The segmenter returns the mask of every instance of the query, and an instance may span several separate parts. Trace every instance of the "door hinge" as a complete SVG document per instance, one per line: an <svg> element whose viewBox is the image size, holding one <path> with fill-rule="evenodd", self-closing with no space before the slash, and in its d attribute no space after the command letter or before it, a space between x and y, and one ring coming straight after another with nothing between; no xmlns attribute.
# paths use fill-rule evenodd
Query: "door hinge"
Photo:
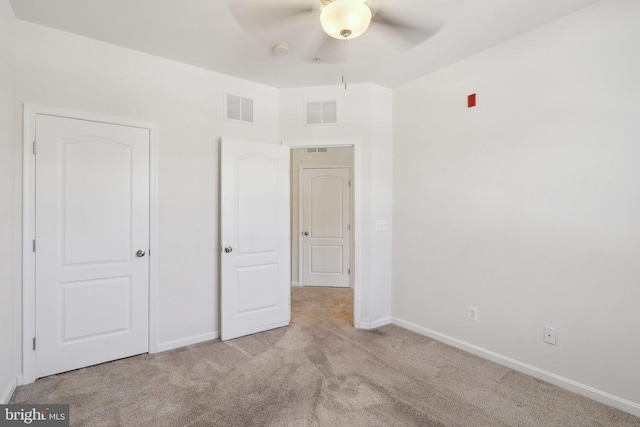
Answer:
<svg viewBox="0 0 640 427"><path fill-rule="evenodd" d="M350 179L348 182L348 183L349 188L352 184Z"/></svg>
<svg viewBox="0 0 640 427"><path fill-rule="evenodd" d="M351 230L351 226L349 223L347 226L347 230L350 231Z"/></svg>
<svg viewBox="0 0 640 427"><path fill-rule="evenodd" d="M33 340L33 350L36 350L36 337L34 337Z"/></svg>
<svg viewBox="0 0 640 427"><path fill-rule="evenodd" d="M348 268L348 274L350 274L350 268Z"/></svg>
<svg viewBox="0 0 640 427"><path fill-rule="evenodd" d="M34 239L32 243L32 249L35 254L36 251L36 240Z"/></svg>
<svg viewBox="0 0 640 427"><path fill-rule="evenodd" d="M35 156L36 152L36 142L34 139L33 144L33 153Z"/></svg>

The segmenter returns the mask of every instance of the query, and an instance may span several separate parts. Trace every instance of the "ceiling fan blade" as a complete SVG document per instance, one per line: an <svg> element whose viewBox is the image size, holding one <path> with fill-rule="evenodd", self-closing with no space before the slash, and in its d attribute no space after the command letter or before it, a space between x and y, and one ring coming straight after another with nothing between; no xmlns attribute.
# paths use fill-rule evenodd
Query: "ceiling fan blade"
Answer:
<svg viewBox="0 0 640 427"><path fill-rule="evenodd" d="M430 23L426 25L416 25L405 20L400 19L388 13L378 10L372 18L372 24L378 27L382 27L388 30L391 30L400 36L406 48L414 47L422 43L435 34L443 27L440 25L434 25L434 23Z"/></svg>
<svg viewBox="0 0 640 427"><path fill-rule="evenodd" d="M228 1L230 11L238 23L245 29L250 31L271 29L298 17L308 15L314 12L315 8L303 2L298 4L284 5L275 5L269 2L246 2L238 0Z"/></svg>

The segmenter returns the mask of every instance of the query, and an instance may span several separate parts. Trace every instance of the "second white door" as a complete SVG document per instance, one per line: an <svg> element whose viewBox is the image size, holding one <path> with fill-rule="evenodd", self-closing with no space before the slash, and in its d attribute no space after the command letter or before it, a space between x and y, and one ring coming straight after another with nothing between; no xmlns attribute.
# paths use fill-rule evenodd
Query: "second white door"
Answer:
<svg viewBox="0 0 640 427"><path fill-rule="evenodd" d="M223 246L221 256L221 339L226 340L266 330L288 325L290 321L290 282L289 195L289 148L285 146L224 138L221 147L221 240Z"/></svg>
<svg viewBox="0 0 640 427"><path fill-rule="evenodd" d="M301 236L302 242L302 286L309 286L350 287L350 244L351 240L350 207L350 168L344 167L337 168L323 168L303 169L301 174L302 226Z"/></svg>
<svg viewBox="0 0 640 427"><path fill-rule="evenodd" d="M34 242L36 289L36 334L34 345L36 364L36 378L143 353L148 352L149 220L149 129L38 114L36 118L37 151L36 158L36 238Z"/></svg>

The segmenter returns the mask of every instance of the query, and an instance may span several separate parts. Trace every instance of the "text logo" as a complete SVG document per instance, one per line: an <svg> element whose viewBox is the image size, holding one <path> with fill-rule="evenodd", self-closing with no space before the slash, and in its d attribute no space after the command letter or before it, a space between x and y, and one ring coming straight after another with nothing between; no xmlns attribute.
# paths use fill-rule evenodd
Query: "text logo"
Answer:
<svg viewBox="0 0 640 427"><path fill-rule="evenodd" d="M39 405L23 404L11 404L7 405L0 405L0 427L13 426L62 427L69 427L69 404L63 404Z"/></svg>

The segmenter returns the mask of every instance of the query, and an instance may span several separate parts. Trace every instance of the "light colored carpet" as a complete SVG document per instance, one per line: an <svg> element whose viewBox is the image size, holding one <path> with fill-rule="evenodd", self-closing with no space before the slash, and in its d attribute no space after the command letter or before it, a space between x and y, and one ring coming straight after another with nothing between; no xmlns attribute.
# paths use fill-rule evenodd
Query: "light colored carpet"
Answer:
<svg viewBox="0 0 640 427"><path fill-rule="evenodd" d="M72 426L518 426L640 426L640 419L538 380L395 326L386 326L369 332L352 328L352 291L341 289L293 288L292 324L288 327L252 335L223 343L217 340L153 355L143 355L48 377L18 388L11 403L69 403Z"/></svg>

